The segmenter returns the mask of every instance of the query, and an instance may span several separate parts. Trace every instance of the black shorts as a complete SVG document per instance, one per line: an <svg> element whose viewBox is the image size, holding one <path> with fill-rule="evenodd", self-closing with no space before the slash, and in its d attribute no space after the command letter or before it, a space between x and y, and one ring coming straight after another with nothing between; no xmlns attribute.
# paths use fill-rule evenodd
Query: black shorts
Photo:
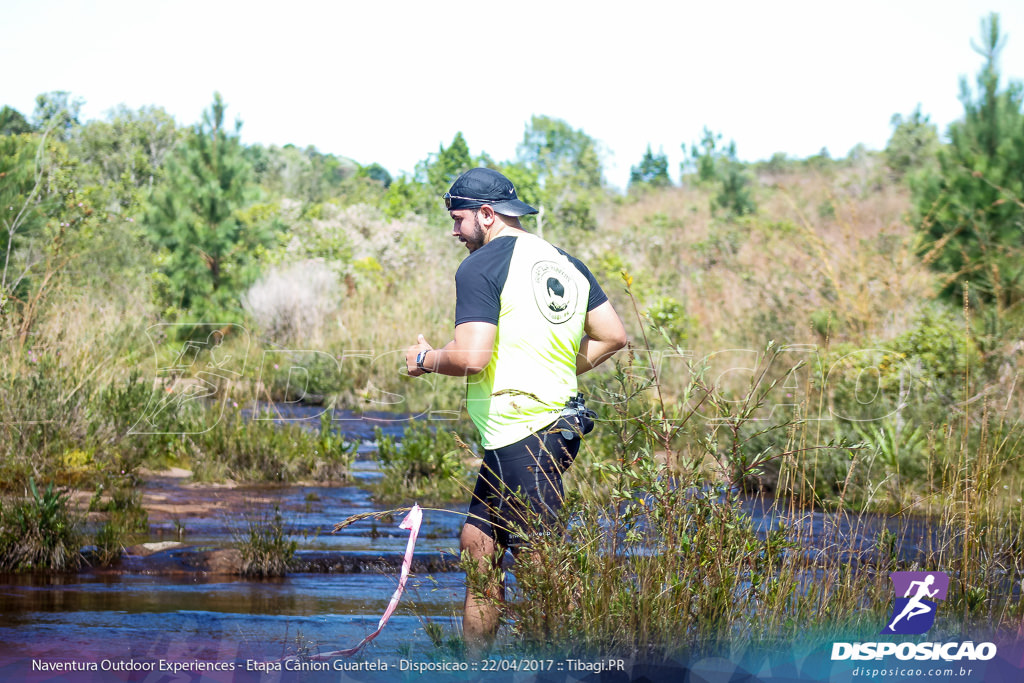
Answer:
<svg viewBox="0 0 1024 683"><path fill-rule="evenodd" d="M470 504L467 524L477 527L501 546L516 552L525 544L521 534L543 533L552 529L563 503L562 473L570 466L578 453L581 443L581 434L564 417L556 422L513 444L492 450L486 450Z"/></svg>

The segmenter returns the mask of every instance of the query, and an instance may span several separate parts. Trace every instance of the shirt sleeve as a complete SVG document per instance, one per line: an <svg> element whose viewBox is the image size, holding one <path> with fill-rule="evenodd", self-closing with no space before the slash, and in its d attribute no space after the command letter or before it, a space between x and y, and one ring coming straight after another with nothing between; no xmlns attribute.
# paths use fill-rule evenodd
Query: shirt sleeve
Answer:
<svg viewBox="0 0 1024 683"><path fill-rule="evenodd" d="M608 298L592 273L583 262L576 258L559 249L569 260L587 279L590 285L589 297L587 311L593 310L608 300Z"/></svg>
<svg viewBox="0 0 1024 683"><path fill-rule="evenodd" d="M456 298L455 325L470 322L486 322L497 325L499 321L501 288L488 270L489 259L477 257L477 254L471 254L460 265L456 273ZM479 256L487 256L481 252Z"/></svg>

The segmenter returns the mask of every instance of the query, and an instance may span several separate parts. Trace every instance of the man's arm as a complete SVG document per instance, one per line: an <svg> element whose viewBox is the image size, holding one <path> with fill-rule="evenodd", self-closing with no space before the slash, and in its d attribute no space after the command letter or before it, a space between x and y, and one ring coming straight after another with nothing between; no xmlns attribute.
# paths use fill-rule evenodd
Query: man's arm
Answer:
<svg viewBox="0 0 1024 683"><path fill-rule="evenodd" d="M604 303L589 311L586 316L584 328L585 335L582 340L576 361L576 374L580 375L594 368L609 358L618 350L625 346L627 342L626 330L609 300Z"/></svg>
<svg viewBox="0 0 1024 683"><path fill-rule="evenodd" d="M485 322L467 322L455 326L454 339L440 349L433 349L420 334L417 343L407 349L406 356L408 373L413 377L425 374L417 367L416 359L421 350L428 349L422 365L429 371L451 376L465 376L475 374L483 370L490 362L496 335L496 325Z"/></svg>

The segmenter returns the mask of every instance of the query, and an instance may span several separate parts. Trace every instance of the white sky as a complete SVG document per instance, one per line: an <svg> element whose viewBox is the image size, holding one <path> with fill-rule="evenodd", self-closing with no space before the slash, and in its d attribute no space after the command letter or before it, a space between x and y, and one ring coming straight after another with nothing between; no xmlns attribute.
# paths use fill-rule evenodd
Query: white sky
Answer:
<svg viewBox="0 0 1024 683"><path fill-rule="evenodd" d="M115 104L163 106L181 125L196 123L217 90L224 95L230 120L241 117L243 142L314 147L367 164L376 161L398 176L462 131L473 153L487 152L498 161L512 158L532 114L561 118L604 144L606 179L621 188L648 145L667 153L674 178L684 155L680 145L697 141L704 125L734 141L743 160L767 159L776 151L803 158L826 147L833 156L844 156L857 143L882 150L890 134L893 113L909 114L917 104L941 129L960 116L959 77L973 79L982 62L970 45L979 40L981 17L995 10L1009 39L1001 60L1003 80L1024 78L1024 1L998 0L983 3L960 0L869 0L857 3L815 1L581 2L446 3L423 1L358 2L138 0L122 1L4 0L0 8L0 101L30 116L38 93L63 89L84 100L83 119L101 118Z"/></svg>

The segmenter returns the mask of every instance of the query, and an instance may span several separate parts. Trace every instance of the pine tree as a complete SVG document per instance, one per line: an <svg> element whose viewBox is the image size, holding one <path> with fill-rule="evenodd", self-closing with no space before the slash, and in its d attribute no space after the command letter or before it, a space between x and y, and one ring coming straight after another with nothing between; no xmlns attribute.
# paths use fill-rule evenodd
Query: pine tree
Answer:
<svg viewBox="0 0 1024 683"><path fill-rule="evenodd" d="M448 148L440 144L437 155L432 155L423 165L422 172L431 190L439 196L447 191L456 178L464 172L476 165L470 153L468 144L461 132L457 132Z"/></svg>
<svg viewBox="0 0 1024 683"><path fill-rule="evenodd" d="M240 219L240 210L246 205L250 192L251 167L245 158L238 134L241 124L237 123L233 134L225 130L225 105L219 93L215 93L213 105L204 113L202 123L192 129L168 160L165 183L157 189L147 220L150 235L160 249L164 304L206 318L205 322L223 322L223 318L239 310L238 295L257 275L253 254L260 245L270 245L273 235L268 227L258 224L247 224Z"/></svg>
<svg viewBox="0 0 1024 683"><path fill-rule="evenodd" d="M970 281L970 289L1002 310L1024 299L1024 114L1022 110L1022 84L1012 81L1006 89L1000 89L998 58L1006 40L1000 35L998 15L993 14L982 21L982 44L972 46L985 60L977 78L974 92L964 78L961 82L961 100L965 108L964 117L949 127L950 143L939 150L938 171L917 181L913 186L917 210L932 245L928 257L934 266L948 274L947 291L958 292L963 281Z"/></svg>
<svg viewBox="0 0 1024 683"><path fill-rule="evenodd" d="M756 213L757 207L751 191L751 179L745 165L737 157L735 142L731 141L725 146L720 145L722 136L704 127L699 145L693 144L690 148L690 159L684 162L681 168L684 178L689 174L700 184L710 187L717 187L711 201L712 212L724 211L728 217L738 217Z"/></svg>
<svg viewBox="0 0 1024 683"><path fill-rule="evenodd" d="M638 165L631 167L631 173L629 183L629 188L642 187L667 187L671 185L671 181L668 175L668 163L667 156L662 152L656 155L652 152L651 146L648 145L645 154Z"/></svg>
<svg viewBox="0 0 1024 683"><path fill-rule="evenodd" d="M923 169L932 169L935 165L939 147L939 136L935 125L931 123L928 116L922 114L919 105L906 119L899 113L893 115L890 122L893 128L893 132L884 151L884 159L894 180L901 180Z"/></svg>
<svg viewBox="0 0 1024 683"><path fill-rule="evenodd" d="M22 134L31 132L32 128L24 116L17 110L5 105L0 110L0 135L5 136Z"/></svg>

